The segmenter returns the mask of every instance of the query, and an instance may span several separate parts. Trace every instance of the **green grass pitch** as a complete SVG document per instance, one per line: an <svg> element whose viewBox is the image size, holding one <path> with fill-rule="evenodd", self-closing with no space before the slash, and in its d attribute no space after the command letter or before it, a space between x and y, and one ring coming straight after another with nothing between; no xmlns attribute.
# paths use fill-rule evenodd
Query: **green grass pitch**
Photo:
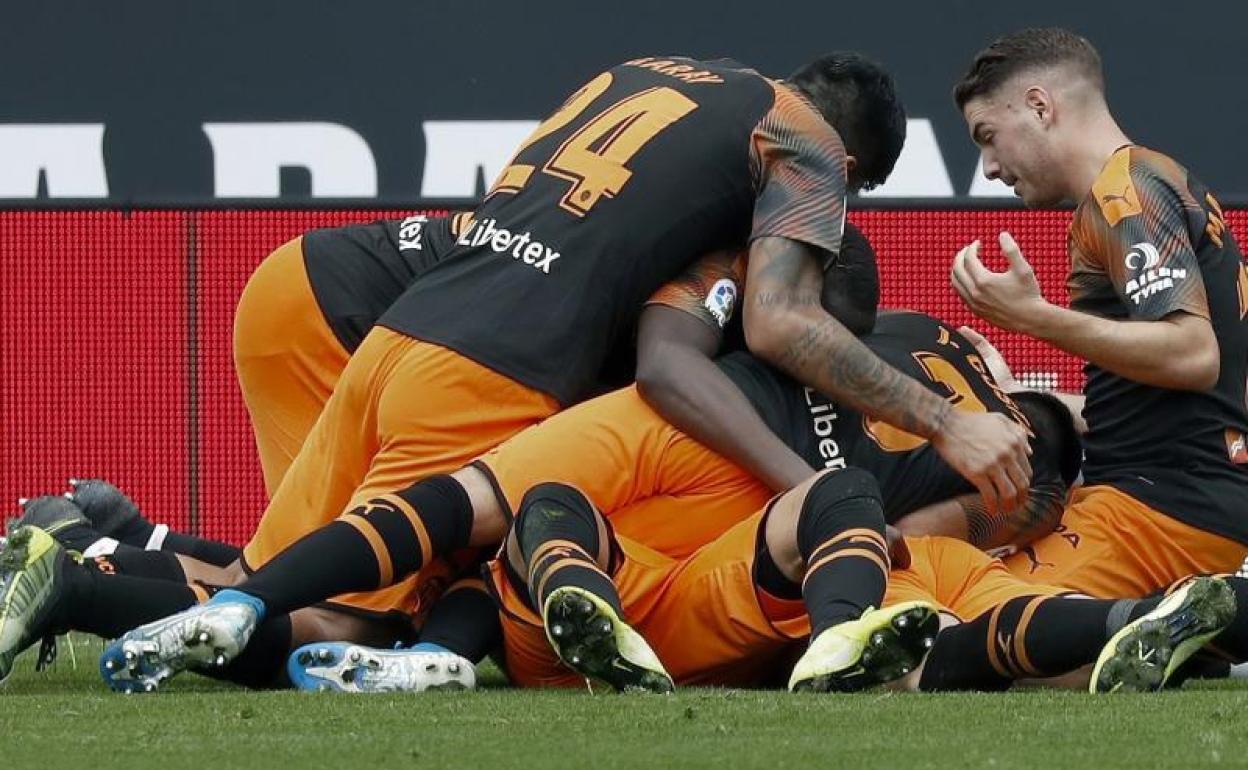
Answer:
<svg viewBox="0 0 1248 770"><path fill-rule="evenodd" d="M800 696L771 692L690 689L669 697L509 690L492 674L478 692L380 696L354 696L241 691L188 674L153 696L121 696L106 691L95 672L100 643L76 636L77 669L64 648L54 670L36 675L28 653L0 695L0 766L4 768L177 769L234 768L544 768L821 768L914 770L918 768L1159 768L1248 766L1248 686L1229 683L1205 684L1163 694L1091 697L1081 693L1032 690L1004 694Z"/></svg>

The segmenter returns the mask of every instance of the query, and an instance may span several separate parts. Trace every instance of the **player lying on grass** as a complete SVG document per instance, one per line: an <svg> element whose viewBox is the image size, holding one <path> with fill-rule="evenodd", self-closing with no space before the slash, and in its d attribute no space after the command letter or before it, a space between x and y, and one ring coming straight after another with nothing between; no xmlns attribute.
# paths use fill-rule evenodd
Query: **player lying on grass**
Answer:
<svg viewBox="0 0 1248 770"><path fill-rule="evenodd" d="M894 552L899 563L890 573L880 490L869 473L853 468L821 473L683 560L669 558L614 532L584 494L565 484L538 485L525 496L503 554L492 566L492 584L500 603L509 675L526 686L575 686L584 676L616 687L668 692L674 683L756 687L773 681L801 644L808 645L787 677L789 690L858 690L917 671L912 683L921 690L1006 689L1016 680L1054 677L1092 664L1091 691L1159 690L1188 657L1211 639L1241 657L1248 649L1248 611L1236 616L1237 598L1248 599L1248 580L1196 578L1168 597L1117 601L1067 597L1065 589L1026 583L968 543L944 537L906 539ZM342 689L342 680L328 675L332 648L313 645L291 657L292 679L308 689ZM970 621L938 632L937 606Z"/></svg>
<svg viewBox="0 0 1248 770"><path fill-rule="evenodd" d="M1069 232L1071 308L1055 306L1044 299L1031 267L1008 232L998 237L1009 267L1004 273L991 272L980 262L978 240L956 256L952 272L953 285L974 313L994 325L1034 336L1087 361L1085 483L1064 513L1061 530L1006 561L1012 571L1097 596L1141 596L1189 573L1236 571L1248 553L1248 474L1246 385L1248 362L1248 269L1216 199L1201 181L1169 157L1131 143L1107 107L1100 56L1087 40L1063 29L1028 29L1002 37L978 54L953 94L982 157L985 176L1008 183L1029 207L1078 201Z"/></svg>

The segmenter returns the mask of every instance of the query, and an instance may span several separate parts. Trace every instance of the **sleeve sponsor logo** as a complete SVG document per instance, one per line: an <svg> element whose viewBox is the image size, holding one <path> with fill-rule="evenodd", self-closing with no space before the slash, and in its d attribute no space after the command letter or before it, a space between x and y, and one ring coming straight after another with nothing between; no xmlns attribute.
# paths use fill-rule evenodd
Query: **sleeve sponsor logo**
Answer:
<svg viewBox="0 0 1248 770"><path fill-rule="evenodd" d="M1161 259L1159 251L1153 244L1146 242L1140 242L1132 246L1125 256L1124 262L1127 269L1132 271L1149 270L1159 266Z"/></svg>
<svg viewBox="0 0 1248 770"><path fill-rule="evenodd" d="M1179 282L1187 278L1188 270L1181 268L1160 267L1161 255L1156 246L1147 242L1142 242L1133 245L1124 256L1125 268L1135 275L1126 283L1125 290L1134 305L1140 305L1143 300L1173 288Z"/></svg>
<svg viewBox="0 0 1248 770"><path fill-rule="evenodd" d="M704 302L704 306L713 317L719 327L723 329L731 319L735 310L738 290L735 282L731 279L725 278L719 280L713 285Z"/></svg>

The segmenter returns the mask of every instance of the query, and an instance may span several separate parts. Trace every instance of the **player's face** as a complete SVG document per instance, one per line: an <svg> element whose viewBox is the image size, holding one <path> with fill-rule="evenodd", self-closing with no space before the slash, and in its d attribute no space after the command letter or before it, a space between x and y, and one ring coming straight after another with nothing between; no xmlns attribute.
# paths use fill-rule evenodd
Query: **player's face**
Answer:
<svg viewBox="0 0 1248 770"><path fill-rule="evenodd" d="M1037 120L1034 112L1024 107L1022 98L1012 99L1006 95L995 94L990 96L978 97L967 102L963 111L972 139L980 149L984 174L989 179L999 179L1012 188L1028 207L1054 206L1065 197L1053 146L1054 135L1041 120Z"/></svg>

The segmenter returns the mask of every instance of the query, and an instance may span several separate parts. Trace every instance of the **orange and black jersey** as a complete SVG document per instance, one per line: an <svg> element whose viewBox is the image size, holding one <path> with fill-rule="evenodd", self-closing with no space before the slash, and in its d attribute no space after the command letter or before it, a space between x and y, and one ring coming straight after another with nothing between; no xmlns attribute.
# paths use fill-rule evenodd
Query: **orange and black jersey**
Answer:
<svg viewBox="0 0 1248 770"><path fill-rule="evenodd" d="M328 324L348 352L354 351L377 320L409 286L415 278L449 253L456 237L471 221L471 213L459 213L452 216L438 217L415 215L404 218L313 230L305 234L302 242L305 265L313 292Z"/></svg>
<svg viewBox="0 0 1248 770"><path fill-rule="evenodd" d="M802 385L746 353L740 352L719 358L719 366L742 391L775 435L816 469L858 467L875 475L882 492L886 519L891 522L921 507L974 491L973 487L944 461L927 440L866 416ZM969 340L931 316L910 312L881 312L874 331L861 339L881 359L966 411L1001 413L1026 426L1028 422L1012 399L997 386ZM1034 452L1032 492L1060 504L1066 489L1058 457L1052 451Z"/></svg>
<svg viewBox="0 0 1248 770"><path fill-rule="evenodd" d="M809 102L792 89L732 62L650 57L629 61L597 76L571 96L527 138L477 210L474 224L458 238L449 258L437 264L381 318L382 326L447 347L567 404L586 398L608 352L627 340L648 297L702 255L765 236L784 236L833 254L839 251L844 218L845 151L838 135Z"/></svg>
<svg viewBox="0 0 1248 770"><path fill-rule="evenodd" d="M1090 364L1086 366L1086 482L1113 485L1150 506L1201 529L1248 543L1248 412L1244 403L1248 370L1248 277L1241 253L1211 192L1185 169L1166 156L1136 145L1117 149L1074 214L1068 244L1073 265L1068 283L1073 309L1116 320L1155 321L1177 312L1190 313L1210 320L1220 348L1220 377L1215 387L1203 392L1169 390L1140 384Z"/></svg>

